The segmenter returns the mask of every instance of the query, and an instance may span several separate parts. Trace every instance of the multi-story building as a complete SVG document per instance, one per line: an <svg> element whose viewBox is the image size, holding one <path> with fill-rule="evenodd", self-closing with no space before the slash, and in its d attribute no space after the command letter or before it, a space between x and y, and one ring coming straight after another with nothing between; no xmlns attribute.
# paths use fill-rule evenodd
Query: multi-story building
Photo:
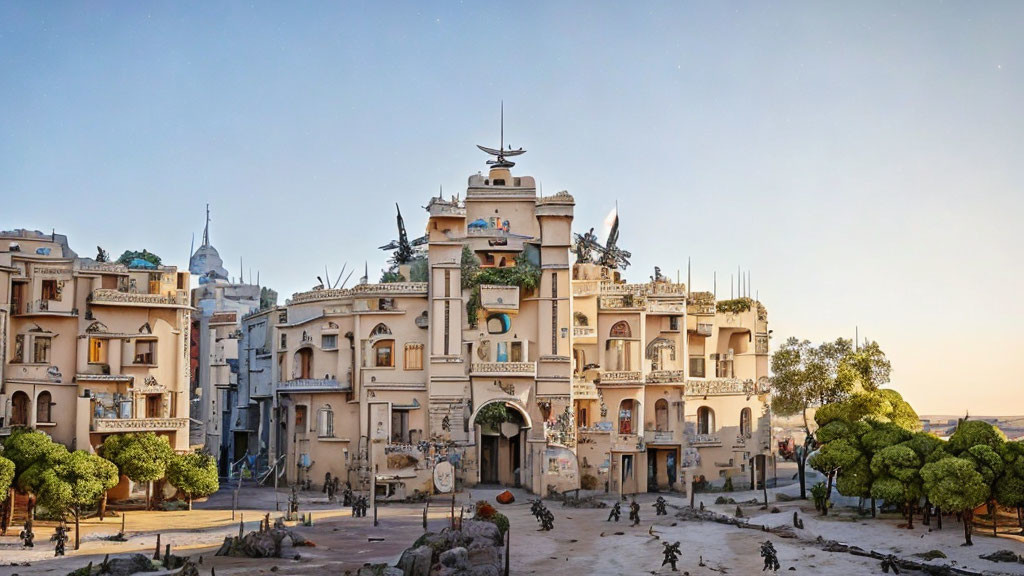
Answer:
<svg viewBox="0 0 1024 576"><path fill-rule="evenodd" d="M767 394L767 324L765 308L749 298L717 302L712 294L688 292L687 286L658 277L643 285L622 282L623 250L597 244L592 234L574 236L571 232L575 199L566 192L539 198L532 176L512 176L511 152L488 151L497 156L488 173L470 176L464 199L432 197L420 255L400 242L389 279L412 278L411 269L426 266L426 282L364 283L349 289L319 287L296 294L285 305L252 313L242 319L238 404L245 409L248 451L278 465L284 479L320 483L327 473L395 497L431 490L434 465L450 461L464 485L488 483L522 486L535 493L578 488L585 474L612 491L685 490L695 481L744 483L763 476L771 449Z"/></svg>
<svg viewBox="0 0 1024 576"><path fill-rule="evenodd" d="M175 451L188 450L188 348L191 308L188 302L188 273L139 259L126 265L78 257L69 247L65 236L21 230L0 233L4 251L0 253L0 295L5 297L7 314L0 315L3 362L2 383L3 431L19 425L42 430L70 448L93 450L110 434L150 430L167 437Z"/></svg>

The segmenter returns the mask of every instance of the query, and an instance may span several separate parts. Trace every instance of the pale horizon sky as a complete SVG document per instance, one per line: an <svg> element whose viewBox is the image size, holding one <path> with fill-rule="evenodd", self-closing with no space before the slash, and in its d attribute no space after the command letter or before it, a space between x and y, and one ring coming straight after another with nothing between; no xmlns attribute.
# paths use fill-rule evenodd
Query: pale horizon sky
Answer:
<svg viewBox="0 0 1024 576"><path fill-rule="evenodd" d="M487 169L477 145L497 146L499 101L505 100L505 143L526 148L513 173L537 177L547 195L566 188L577 199L575 231L597 227L618 200L621 218L620 244L634 254L627 279L644 282L657 264L666 275L685 277L687 256L693 259L693 290L710 290L716 270L720 296L728 297L729 276L741 265L769 312L773 350L789 335L819 341L855 335L879 341L893 363L893 384L921 414L1024 415L1021 357L1024 276L1020 264L1024 140L1024 2L551 3L305 3L298 7L264 3L4 3L0 15L0 228L57 229L81 256L145 248L184 268L193 234L201 240L205 203L212 205L211 239L234 276L240 259L283 299L313 286L326 265L368 266L375 280L389 255L375 248L394 238L394 202L399 202L412 235L427 221L422 207L441 185L446 195L464 194L467 176Z"/></svg>

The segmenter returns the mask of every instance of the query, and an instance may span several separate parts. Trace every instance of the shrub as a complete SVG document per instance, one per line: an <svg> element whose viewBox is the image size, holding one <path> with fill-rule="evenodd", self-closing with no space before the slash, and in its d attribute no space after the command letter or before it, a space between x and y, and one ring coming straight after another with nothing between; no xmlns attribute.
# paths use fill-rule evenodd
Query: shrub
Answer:
<svg viewBox="0 0 1024 576"><path fill-rule="evenodd" d="M735 491L734 490L733 484L732 480L732 477L727 477L724 484L723 489L724 491L729 492Z"/></svg>
<svg viewBox="0 0 1024 576"><path fill-rule="evenodd" d="M596 490L598 486L598 478L594 475L585 473L581 477L581 489L586 490Z"/></svg>
<svg viewBox="0 0 1024 576"><path fill-rule="evenodd" d="M810 491L817 511L823 511L826 505L827 488L824 482L817 482L816 484L812 485Z"/></svg>
<svg viewBox="0 0 1024 576"><path fill-rule="evenodd" d="M489 520L497 513L496 509L486 500L482 500L475 503L475 518L483 520Z"/></svg>
<svg viewBox="0 0 1024 576"><path fill-rule="evenodd" d="M504 537L509 528L510 524L508 518L503 514L499 512L495 512L495 514L488 520L493 523L498 527L500 535Z"/></svg>

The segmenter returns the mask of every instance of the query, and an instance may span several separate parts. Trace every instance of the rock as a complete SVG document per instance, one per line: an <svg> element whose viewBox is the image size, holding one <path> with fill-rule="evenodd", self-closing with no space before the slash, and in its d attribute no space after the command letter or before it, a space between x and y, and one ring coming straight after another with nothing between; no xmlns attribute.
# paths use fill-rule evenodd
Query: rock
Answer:
<svg viewBox="0 0 1024 576"><path fill-rule="evenodd" d="M496 497L496 502L503 504L509 504L515 501L514 495L509 491L505 490Z"/></svg>
<svg viewBox="0 0 1024 576"><path fill-rule="evenodd" d="M488 545L486 546L471 546L468 551L468 558L471 565L475 567L488 565L495 566L500 565L502 560L497 547Z"/></svg>
<svg viewBox="0 0 1024 576"><path fill-rule="evenodd" d="M497 546L503 545L503 541L500 531L496 525L490 522L470 520L464 520L461 532L461 537L467 544L482 540Z"/></svg>
<svg viewBox="0 0 1024 576"><path fill-rule="evenodd" d="M430 572L432 556L432 550L428 545L423 545L416 548L411 548L404 551L401 556L396 566L401 569L404 576L429 576Z"/></svg>
<svg viewBox="0 0 1024 576"><path fill-rule="evenodd" d="M147 555L141 554L132 554L128 555L111 557L106 563L107 569L105 573L111 576L129 576L136 573L156 571L151 560Z"/></svg>
<svg viewBox="0 0 1024 576"><path fill-rule="evenodd" d="M991 553L987 555L980 555L979 558L995 562L1024 563L1024 557L1018 555L1010 550L999 550L999 551Z"/></svg>
<svg viewBox="0 0 1024 576"><path fill-rule="evenodd" d="M467 549L462 547L456 547L441 553L439 560L443 567L465 570L470 567Z"/></svg>
<svg viewBox="0 0 1024 576"><path fill-rule="evenodd" d="M403 576L402 571L395 567L388 566L385 564L366 564L360 568L356 573L356 576Z"/></svg>

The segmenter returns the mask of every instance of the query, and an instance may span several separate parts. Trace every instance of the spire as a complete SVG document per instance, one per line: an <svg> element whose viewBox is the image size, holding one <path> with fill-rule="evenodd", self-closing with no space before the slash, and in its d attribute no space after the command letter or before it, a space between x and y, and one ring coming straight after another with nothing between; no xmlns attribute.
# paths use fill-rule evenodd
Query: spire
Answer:
<svg viewBox="0 0 1024 576"><path fill-rule="evenodd" d="M209 205L207 202L206 207L206 219L203 236L203 242L202 246L209 246L210 243L209 238L209 230L210 214Z"/></svg>
<svg viewBox="0 0 1024 576"><path fill-rule="evenodd" d="M521 148L514 150L509 146L508 150L504 148L503 129L503 102L502 100L500 111L500 132L499 149L494 149L477 145L479 149L491 155L497 157L493 160L489 160L486 162L494 168L510 168L516 164L506 159L508 157L520 155L527 152Z"/></svg>

